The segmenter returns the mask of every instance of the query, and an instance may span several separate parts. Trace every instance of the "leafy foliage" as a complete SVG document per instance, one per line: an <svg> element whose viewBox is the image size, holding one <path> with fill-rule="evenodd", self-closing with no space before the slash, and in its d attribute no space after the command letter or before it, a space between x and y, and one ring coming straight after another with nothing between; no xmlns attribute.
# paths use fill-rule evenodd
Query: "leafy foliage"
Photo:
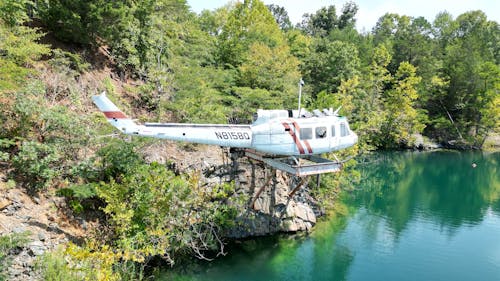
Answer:
<svg viewBox="0 0 500 281"><path fill-rule="evenodd" d="M302 23L299 26L304 32L313 36L326 37L333 31L339 29L343 29L354 28L355 20L355 16L359 7L353 2L346 2L343 8L341 15L337 15L336 8L333 4L327 7L323 7L313 14L304 14Z"/></svg>
<svg viewBox="0 0 500 281"><path fill-rule="evenodd" d="M12 163L16 171L17 176L25 183L27 188L33 191L38 191L49 186L54 178L58 176L60 172L58 169L61 163L61 157L55 147L45 144L31 141L23 143L19 152L13 159Z"/></svg>
<svg viewBox="0 0 500 281"><path fill-rule="evenodd" d="M130 173L142 162L140 156L136 153L134 143L126 142L119 140L113 140L103 147L97 152L97 156L101 159L99 167L100 174L99 178L103 180L116 179L122 176Z"/></svg>
<svg viewBox="0 0 500 281"><path fill-rule="evenodd" d="M303 70L307 81L315 81L312 86L313 93L317 93L322 91L333 92L340 84L342 80L346 80L358 74L360 61L359 60L356 47L352 44L339 41L335 41L331 42L323 39L318 39L312 47L314 49L310 52L310 56L305 59Z"/></svg>
<svg viewBox="0 0 500 281"><path fill-rule="evenodd" d="M40 273L44 280L95 280L122 280L120 274L113 270L113 265L119 263L119 256L111 251L108 247L105 246L98 249L90 245L87 247L79 247L70 243L66 249L60 248L53 252L47 252L37 260L36 267Z"/></svg>
<svg viewBox="0 0 500 281"><path fill-rule="evenodd" d="M266 7L270 10L274 17L276 22L280 28L281 29L285 31L289 30L292 28L292 24L290 20L287 12L285 8L281 6L279 6L275 4L271 4Z"/></svg>
<svg viewBox="0 0 500 281"><path fill-rule="evenodd" d="M236 213L235 208L225 204L220 204L220 200L226 200L226 194L221 194L218 189L211 190L207 187L200 185L198 177L194 174L190 177L182 176L176 176L163 166L155 163L149 165L140 165L120 183L113 180L106 184L102 184L97 190L98 195L107 203L104 212L110 216L110 221L116 233L116 244L124 253L125 259L142 262L154 255L162 256L173 265L175 256L185 251L189 250L201 258L205 258L205 251L223 251L220 235L224 228L230 226Z"/></svg>

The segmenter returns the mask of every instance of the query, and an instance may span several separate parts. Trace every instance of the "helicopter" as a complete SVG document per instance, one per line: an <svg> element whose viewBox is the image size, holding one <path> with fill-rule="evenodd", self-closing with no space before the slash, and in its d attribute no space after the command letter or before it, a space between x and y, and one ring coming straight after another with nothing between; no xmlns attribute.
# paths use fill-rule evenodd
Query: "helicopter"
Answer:
<svg viewBox="0 0 500 281"><path fill-rule="evenodd" d="M197 124L175 123L150 123L138 124L122 112L104 93L92 97L94 103L105 116L108 122L124 134L219 146L234 149L243 150L246 156L262 161L273 167L299 176L303 176L338 171L341 165L338 161L334 162L320 157L317 155L351 147L357 143L358 137L350 128L346 118L338 115L340 108L334 111L330 109L308 111L300 108L296 110L267 110L259 109L254 116L252 124ZM300 159L308 160L308 164L301 164Z"/></svg>

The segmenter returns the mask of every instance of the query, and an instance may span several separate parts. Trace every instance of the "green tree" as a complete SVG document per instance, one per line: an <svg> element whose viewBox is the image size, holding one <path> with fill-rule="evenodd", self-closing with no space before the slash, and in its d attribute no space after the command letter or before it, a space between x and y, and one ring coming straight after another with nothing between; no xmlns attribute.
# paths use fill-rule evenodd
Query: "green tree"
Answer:
<svg viewBox="0 0 500 281"><path fill-rule="evenodd" d="M316 36L324 37L328 35L330 31L339 28L339 22L338 17L336 12L336 8L333 4L327 7L323 7L314 14L304 14L302 23L299 26L299 28L309 35Z"/></svg>
<svg viewBox="0 0 500 281"><path fill-rule="evenodd" d="M231 11L218 39L219 45L219 61L223 67L236 67L248 60L248 49L254 43L259 42L267 46L272 49L286 44L285 38L275 21L274 17L264 4L258 0L246 0L242 3L237 3Z"/></svg>
<svg viewBox="0 0 500 281"><path fill-rule="evenodd" d="M385 46L381 45L375 49L371 59L371 63L365 74L361 76L357 75L348 80L342 81L337 93L334 97L338 97L337 103L342 106L343 110L349 118L351 126L357 133L359 137L359 145L361 150L372 150L383 146L379 139L382 134L382 125L385 121L388 113L384 108L383 97L384 93L390 86L392 78L387 68L392 58Z"/></svg>
<svg viewBox="0 0 500 281"><path fill-rule="evenodd" d="M338 19L338 25L339 29L354 29L355 27L356 21L355 17L359 8L357 4L351 1L352 2L346 2L342 8L342 12Z"/></svg>
<svg viewBox="0 0 500 281"><path fill-rule="evenodd" d="M26 11L29 1L15 1L8 0L0 2L0 103L5 104L8 108L11 103L8 98L2 95L8 92L11 93L24 85L29 74L34 73L28 67L44 55L49 54L49 49L47 45L38 43L38 40L44 35L37 30L24 25L29 19Z"/></svg>
<svg viewBox="0 0 500 281"><path fill-rule="evenodd" d="M311 85L313 96L322 91L326 91L331 93L335 92L342 80L347 80L359 73L360 61L358 57L358 52L356 48L353 44L337 41L330 42L324 39L317 39L312 45L312 50L309 56L304 60L303 71L305 80Z"/></svg>
<svg viewBox="0 0 500 281"><path fill-rule="evenodd" d="M485 80L481 78L481 70L490 63L498 64L495 60L495 52L491 45L496 39L500 33L498 25L487 21L486 15L482 12L478 11L473 11L460 15L452 26L455 27L453 34L453 40L446 44L443 60L444 65L442 77L449 77L449 85L445 99L443 99L443 107L447 109L447 115L452 116L458 132L451 138L470 138L470 142L477 142L477 138L481 139L479 130L481 117L481 109L485 106L489 106L488 102L484 103L483 94L489 91L485 88L488 88L494 92L494 83L484 83ZM485 100L492 101L492 99Z"/></svg>
<svg viewBox="0 0 500 281"><path fill-rule="evenodd" d="M178 255L186 251L190 251L200 258L207 258L207 251L222 251L221 244L221 231L231 224L236 214L234 208L220 203L235 191L229 186L223 186L212 188L199 185L199 178L195 175L190 177L182 176L176 176L161 165L154 163L150 165L142 165L126 176L121 184L113 181L98 188L97 193L107 204L103 211L111 217L109 221L116 234L115 241L125 260L145 262L153 256L161 256L172 265Z"/></svg>
<svg viewBox="0 0 500 281"><path fill-rule="evenodd" d="M414 103L418 96L416 88L422 77L416 76L416 68L408 62L404 62L400 64L397 72L394 77L392 89L385 92L383 97L385 110L387 111L387 115L382 126L381 132L382 145L386 147L411 144L413 134L419 133L423 130L424 126L421 122L421 117L414 107Z"/></svg>
<svg viewBox="0 0 500 281"><path fill-rule="evenodd" d="M336 11L336 8L333 4L327 7L323 7L314 14L310 16L310 22L312 33L313 35L318 34L318 35L322 34L326 35L330 31L338 26L338 19Z"/></svg>
<svg viewBox="0 0 500 281"><path fill-rule="evenodd" d="M290 20L287 12L285 8L281 6L274 4L269 4L271 5L267 5L267 7L271 12L275 18L276 22L281 29L285 31L289 30L292 28L292 24Z"/></svg>
<svg viewBox="0 0 500 281"><path fill-rule="evenodd" d="M475 103L479 111L475 120L475 133L477 137L475 141L476 145L482 146L486 137L491 133L494 132L498 134L500 129L500 66L491 62L487 62L480 66L479 75L482 86L478 91L478 95L476 97Z"/></svg>
<svg viewBox="0 0 500 281"><path fill-rule="evenodd" d="M267 89L269 90L284 91L288 88L290 81L298 81L299 76L297 72L292 70L297 69L298 62L294 57L290 56L289 47L285 45L271 49L267 45L260 43L254 43L249 48L248 60L239 66L240 79L238 84L245 87Z"/></svg>
<svg viewBox="0 0 500 281"><path fill-rule="evenodd" d="M37 1L38 12L45 25L61 40L83 44L88 44L92 42L94 38L92 36L96 30L98 23L94 21L97 19L91 17L91 10L94 5L98 4L98 0L84 1L73 1L49 0L47 1Z"/></svg>
<svg viewBox="0 0 500 281"><path fill-rule="evenodd" d="M0 3L0 18L5 25L12 27L16 26L20 26L29 20L27 13L27 9L31 2L30 0L5 0Z"/></svg>
<svg viewBox="0 0 500 281"><path fill-rule="evenodd" d="M397 30L397 27L401 17L400 15L392 13L387 13L380 17L372 31L374 38L374 44L376 45L385 44L388 48L388 49L392 51L392 41Z"/></svg>

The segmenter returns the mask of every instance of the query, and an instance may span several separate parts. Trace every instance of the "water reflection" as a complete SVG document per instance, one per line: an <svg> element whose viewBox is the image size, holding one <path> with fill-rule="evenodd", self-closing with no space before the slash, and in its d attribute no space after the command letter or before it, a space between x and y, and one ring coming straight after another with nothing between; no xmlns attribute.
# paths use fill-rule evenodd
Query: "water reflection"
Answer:
<svg viewBox="0 0 500 281"><path fill-rule="evenodd" d="M346 216L334 217L317 225L311 235L300 237L278 236L242 242L231 246L231 254L212 263L193 263L185 268L167 272L160 280L475 280L497 280L500 275L500 189L499 167L500 154L436 152L432 153L393 153L377 154L367 159L368 163L357 166L363 177L357 188L343 199Z"/></svg>
<svg viewBox="0 0 500 281"><path fill-rule="evenodd" d="M374 155L367 164L358 165L363 179L360 184L360 188L349 197L349 204L368 209L371 213L378 214L387 219L396 235L402 232L413 218L422 216L451 231L463 225L475 225L481 221L489 207L498 213L500 209L500 183L498 171L500 154L465 153L451 152L436 152L432 153L390 153ZM477 166L472 168L473 162Z"/></svg>

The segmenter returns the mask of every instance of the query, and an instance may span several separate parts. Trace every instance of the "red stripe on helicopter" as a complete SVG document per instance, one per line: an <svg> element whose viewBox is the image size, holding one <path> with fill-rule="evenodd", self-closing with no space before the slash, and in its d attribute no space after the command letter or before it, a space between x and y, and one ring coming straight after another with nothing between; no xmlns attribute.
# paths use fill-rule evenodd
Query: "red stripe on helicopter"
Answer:
<svg viewBox="0 0 500 281"><path fill-rule="evenodd" d="M292 137L298 149L300 154L305 154L304 149L300 143L300 142L297 137L297 135L293 132L288 124L283 122L282 124Z"/></svg>
<svg viewBox="0 0 500 281"><path fill-rule="evenodd" d="M305 146L306 146L309 153L310 154L314 153L313 152L312 148L307 140L302 141L304 142ZM291 121L296 131L300 132L300 127L299 127L298 123L294 122L296 121Z"/></svg>
<svg viewBox="0 0 500 281"><path fill-rule="evenodd" d="M304 142L308 150L309 154L312 154L313 152L313 151L308 141L306 140L304 140Z"/></svg>
<svg viewBox="0 0 500 281"><path fill-rule="evenodd" d="M107 112L103 112L106 117L106 118L111 119L109 118L120 119L126 119L128 118L125 114L120 111L105 111Z"/></svg>

